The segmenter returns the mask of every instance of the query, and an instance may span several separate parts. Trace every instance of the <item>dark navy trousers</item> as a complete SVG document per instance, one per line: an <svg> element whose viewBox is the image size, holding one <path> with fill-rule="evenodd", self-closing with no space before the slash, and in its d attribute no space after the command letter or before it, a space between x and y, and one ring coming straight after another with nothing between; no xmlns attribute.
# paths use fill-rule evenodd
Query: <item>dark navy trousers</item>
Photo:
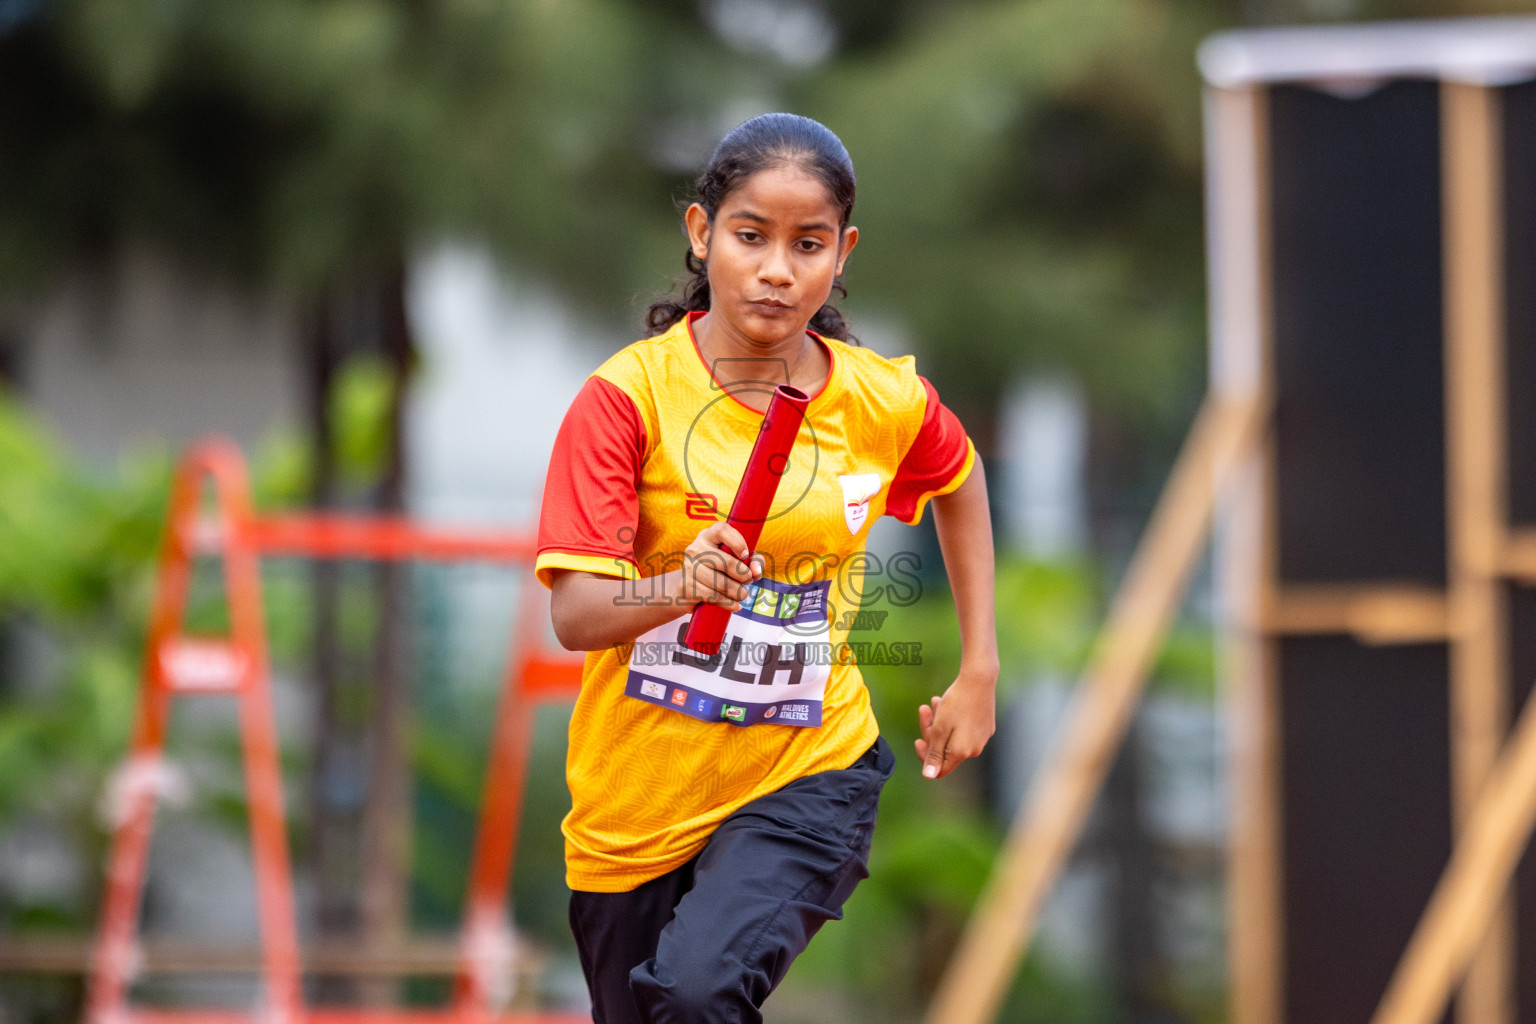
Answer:
<svg viewBox="0 0 1536 1024"><path fill-rule="evenodd" d="M598 1024L759 1024L762 1005L824 921L841 918L841 907L867 873L867 859L880 790L895 768L895 757L882 737L850 767L807 776L746 805L724 820L693 861L625 893L572 892L570 918Z"/></svg>

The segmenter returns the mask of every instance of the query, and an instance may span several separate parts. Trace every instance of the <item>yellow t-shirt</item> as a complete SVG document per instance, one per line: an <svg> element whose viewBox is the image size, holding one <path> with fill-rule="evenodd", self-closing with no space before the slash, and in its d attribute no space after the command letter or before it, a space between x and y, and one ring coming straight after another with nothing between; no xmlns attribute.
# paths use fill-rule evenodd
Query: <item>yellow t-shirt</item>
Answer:
<svg viewBox="0 0 1536 1024"><path fill-rule="evenodd" d="M740 807L805 775L851 765L879 735L862 677L845 641L860 600L911 593L914 564L884 566L864 552L869 524L883 513L916 524L928 499L959 487L975 462L974 446L908 356L893 360L834 339L819 339L831 355L828 379L812 398L758 545L768 569L727 631L727 647L712 660L687 656L678 645L687 614L629 646L589 652L571 725L566 775L574 806L563 822L568 885L584 891L624 892L678 867L697 854L720 822ZM543 501L536 572L547 587L559 568L593 572L634 580L621 600L647 600L646 578L672 570L700 530L726 516L763 417L740 400L741 388L771 392L772 384L735 383L723 389L706 366L691 332L693 314L665 333L627 346L595 371L565 417L553 454ZM892 643L887 656L913 654Z"/></svg>

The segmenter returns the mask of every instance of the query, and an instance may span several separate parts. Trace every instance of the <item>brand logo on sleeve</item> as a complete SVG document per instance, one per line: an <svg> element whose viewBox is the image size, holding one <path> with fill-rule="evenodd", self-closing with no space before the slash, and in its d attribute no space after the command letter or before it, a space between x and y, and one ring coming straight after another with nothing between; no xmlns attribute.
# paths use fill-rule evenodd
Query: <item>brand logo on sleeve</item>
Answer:
<svg viewBox="0 0 1536 1024"><path fill-rule="evenodd" d="M856 535L866 522L869 510L869 502L881 490L881 480L877 473L839 475L838 479L842 487L845 521L851 533Z"/></svg>

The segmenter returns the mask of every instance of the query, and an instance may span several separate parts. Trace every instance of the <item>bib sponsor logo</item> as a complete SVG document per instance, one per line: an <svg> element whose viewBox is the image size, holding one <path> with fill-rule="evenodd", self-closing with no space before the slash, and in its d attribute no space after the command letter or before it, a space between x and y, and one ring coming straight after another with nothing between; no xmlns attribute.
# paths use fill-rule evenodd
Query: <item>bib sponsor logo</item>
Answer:
<svg viewBox="0 0 1536 1024"><path fill-rule="evenodd" d="M770 706L764 711L764 719L770 719L774 718L778 710L777 706Z"/></svg>
<svg viewBox="0 0 1536 1024"><path fill-rule="evenodd" d="M842 488L845 520L851 534L857 535L867 519L869 510L869 502L881 490L881 481L879 475L874 473L840 475L838 478Z"/></svg>
<svg viewBox="0 0 1536 1024"><path fill-rule="evenodd" d="M661 683L647 680L641 683L641 692L647 697L660 701L666 698L667 687Z"/></svg>
<svg viewBox="0 0 1536 1024"><path fill-rule="evenodd" d="M744 721L746 716L746 709L741 707L727 704L722 708L722 717L731 721L740 722Z"/></svg>
<svg viewBox="0 0 1536 1024"><path fill-rule="evenodd" d="M809 706L805 704L785 704L780 707L780 716L783 721L794 721L803 722L809 720Z"/></svg>
<svg viewBox="0 0 1536 1024"><path fill-rule="evenodd" d="M682 706L686 704L688 694L686 690L680 688L674 690L671 699L672 704L678 706Z"/></svg>
<svg viewBox="0 0 1536 1024"><path fill-rule="evenodd" d="M694 704L694 708L697 713L703 716L707 716L713 713L714 701L704 698L698 698Z"/></svg>

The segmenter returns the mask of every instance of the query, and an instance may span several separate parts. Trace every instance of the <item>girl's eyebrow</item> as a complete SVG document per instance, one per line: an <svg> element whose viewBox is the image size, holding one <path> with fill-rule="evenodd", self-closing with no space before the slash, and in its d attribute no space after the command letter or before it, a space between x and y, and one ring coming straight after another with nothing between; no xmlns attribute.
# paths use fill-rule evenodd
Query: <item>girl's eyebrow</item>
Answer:
<svg viewBox="0 0 1536 1024"><path fill-rule="evenodd" d="M771 224L770 218L748 211L738 211L731 214L729 219L738 220L746 220L761 224ZM827 222L813 222L797 225L795 230L802 232L820 231L829 233L835 229Z"/></svg>

